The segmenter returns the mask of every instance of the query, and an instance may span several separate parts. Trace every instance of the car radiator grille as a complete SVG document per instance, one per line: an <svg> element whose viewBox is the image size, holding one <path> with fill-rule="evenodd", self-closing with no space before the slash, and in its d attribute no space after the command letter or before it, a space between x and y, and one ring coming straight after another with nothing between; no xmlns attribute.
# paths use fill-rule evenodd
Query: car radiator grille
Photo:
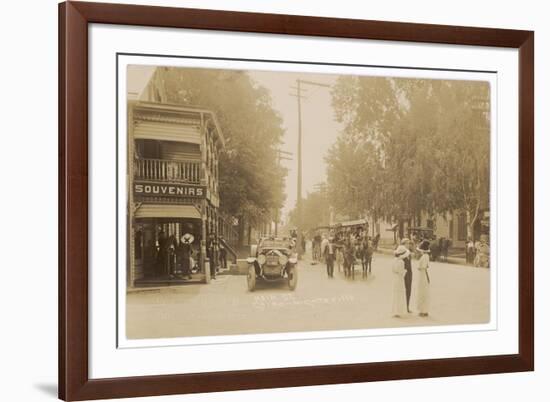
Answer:
<svg viewBox="0 0 550 402"><path fill-rule="evenodd" d="M279 257L275 255L276 256L267 256L266 259L266 264L269 265L279 265Z"/></svg>

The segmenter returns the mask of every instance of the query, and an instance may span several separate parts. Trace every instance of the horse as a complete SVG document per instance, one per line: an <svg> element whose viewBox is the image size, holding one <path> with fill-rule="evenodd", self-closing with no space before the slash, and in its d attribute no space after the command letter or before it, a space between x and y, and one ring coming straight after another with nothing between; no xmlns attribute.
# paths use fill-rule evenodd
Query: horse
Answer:
<svg viewBox="0 0 550 402"><path fill-rule="evenodd" d="M345 276L354 279L355 248L351 244L348 240L344 246L343 251L343 255L344 259L343 263L344 271Z"/></svg>
<svg viewBox="0 0 550 402"><path fill-rule="evenodd" d="M361 244L359 253L362 266L362 277L367 278L369 274L372 274L372 257L374 252L374 248L370 240L366 239Z"/></svg>

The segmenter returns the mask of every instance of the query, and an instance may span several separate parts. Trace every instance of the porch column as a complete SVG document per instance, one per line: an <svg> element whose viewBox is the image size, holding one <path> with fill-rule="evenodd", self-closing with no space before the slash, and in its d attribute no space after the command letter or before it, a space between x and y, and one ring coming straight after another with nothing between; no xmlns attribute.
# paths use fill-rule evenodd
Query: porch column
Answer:
<svg viewBox="0 0 550 402"><path fill-rule="evenodd" d="M200 263L201 271L204 273L205 283L210 283L211 279L210 273L210 269L206 269L205 263L206 257L206 238L207 234L206 225L206 215L207 211L206 210L207 206L206 204L206 200L203 200L201 204L201 220L202 224L201 231L201 243L200 241L201 253Z"/></svg>
<svg viewBox="0 0 550 402"><path fill-rule="evenodd" d="M126 260L127 264L127 276L126 280L127 284L127 288L133 288L135 279L135 252L134 231L135 221L134 217L135 207L133 190L134 178L134 148L135 148L133 132L134 128L133 109L133 104L128 104L128 135L129 139L128 144L127 165L128 177L127 184L128 201L127 208L128 208L126 229L127 231L127 248L128 252Z"/></svg>

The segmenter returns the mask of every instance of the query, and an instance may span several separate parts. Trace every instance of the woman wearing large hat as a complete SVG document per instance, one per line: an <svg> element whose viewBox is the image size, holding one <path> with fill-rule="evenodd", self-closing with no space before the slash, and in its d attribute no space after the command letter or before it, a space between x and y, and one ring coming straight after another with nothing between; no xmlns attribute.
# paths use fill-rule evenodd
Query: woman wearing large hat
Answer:
<svg viewBox="0 0 550 402"><path fill-rule="evenodd" d="M424 317L428 316L430 297L430 280L428 272L429 265L430 243L428 240L423 240L418 247L417 250L421 255L417 266L418 272L416 299L419 316Z"/></svg>
<svg viewBox="0 0 550 402"><path fill-rule="evenodd" d="M192 245L194 241L194 236L189 233L185 233L181 238L178 246L176 250L176 256L180 270L183 276L188 277L186 278L191 279L191 267Z"/></svg>

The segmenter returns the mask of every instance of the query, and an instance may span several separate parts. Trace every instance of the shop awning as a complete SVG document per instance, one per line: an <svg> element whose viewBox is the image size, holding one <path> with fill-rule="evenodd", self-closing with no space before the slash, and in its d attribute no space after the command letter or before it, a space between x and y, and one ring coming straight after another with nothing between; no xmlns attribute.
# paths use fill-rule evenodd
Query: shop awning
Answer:
<svg viewBox="0 0 550 402"><path fill-rule="evenodd" d="M200 126L193 124L179 124L163 122L153 122L141 120L136 120L134 128L133 135L135 139L148 139L164 141L171 141L192 143L197 144L201 144Z"/></svg>
<svg viewBox="0 0 550 402"><path fill-rule="evenodd" d="M343 222L342 221L341 226L345 227L354 226L358 226L367 224L367 220L365 219L357 219L359 220L355 220Z"/></svg>
<svg viewBox="0 0 550 402"><path fill-rule="evenodd" d="M135 213L135 218L180 218L201 219L201 215L198 209L192 205L176 205L166 204L162 205L154 204L142 204L137 209Z"/></svg>

